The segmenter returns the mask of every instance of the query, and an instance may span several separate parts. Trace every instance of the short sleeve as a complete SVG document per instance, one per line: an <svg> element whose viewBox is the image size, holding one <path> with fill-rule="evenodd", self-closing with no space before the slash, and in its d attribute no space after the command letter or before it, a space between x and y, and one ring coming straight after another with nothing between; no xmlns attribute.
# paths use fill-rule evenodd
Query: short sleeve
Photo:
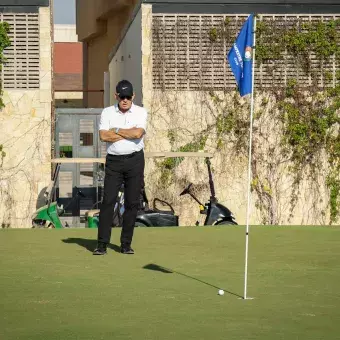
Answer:
<svg viewBox="0 0 340 340"><path fill-rule="evenodd" d="M138 118L138 122L136 126L138 128L143 128L146 132L147 124L147 118L148 114L146 110L144 109L143 109L138 112L139 117Z"/></svg>
<svg viewBox="0 0 340 340"><path fill-rule="evenodd" d="M109 122L109 117L106 109L104 109L101 114L100 122L99 126L99 130L104 130L108 131L110 129Z"/></svg>

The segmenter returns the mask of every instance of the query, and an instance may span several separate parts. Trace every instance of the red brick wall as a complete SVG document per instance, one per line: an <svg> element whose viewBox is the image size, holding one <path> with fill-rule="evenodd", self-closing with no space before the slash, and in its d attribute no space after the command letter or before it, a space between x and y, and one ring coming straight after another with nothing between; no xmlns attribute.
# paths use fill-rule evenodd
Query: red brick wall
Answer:
<svg viewBox="0 0 340 340"><path fill-rule="evenodd" d="M76 43L54 43L54 89L63 91L82 90L83 88L83 48L82 43L74 42Z"/></svg>

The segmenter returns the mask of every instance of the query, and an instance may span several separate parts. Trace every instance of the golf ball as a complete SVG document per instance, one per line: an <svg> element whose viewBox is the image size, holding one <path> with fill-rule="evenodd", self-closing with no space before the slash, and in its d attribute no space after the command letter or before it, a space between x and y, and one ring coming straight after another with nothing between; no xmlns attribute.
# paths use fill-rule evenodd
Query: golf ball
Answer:
<svg viewBox="0 0 340 340"><path fill-rule="evenodd" d="M223 294L224 296L224 290L220 289L218 292L218 295L222 296Z"/></svg>

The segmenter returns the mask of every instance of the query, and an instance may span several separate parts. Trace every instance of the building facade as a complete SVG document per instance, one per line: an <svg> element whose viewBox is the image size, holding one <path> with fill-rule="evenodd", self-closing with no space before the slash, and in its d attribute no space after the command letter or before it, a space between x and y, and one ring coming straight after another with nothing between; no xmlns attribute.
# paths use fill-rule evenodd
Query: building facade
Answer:
<svg viewBox="0 0 340 340"><path fill-rule="evenodd" d="M6 154L2 161L0 168L0 226L5 227L11 227L16 228L31 227L31 215L44 201L42 195L44 188L49 184L51 173L51 161L52 137L51 133L52 99L52 39L51 12L49 0L34 0L16 1L5 0L0 2L0 21L9 22L11 46L5 50L6 63L2 66L1 79L5 107L0 112L0 142Z"/></svg>
<svg viewBox="0 0 340 340"><path fill-rule="evenodd" d="M104 86L104 73L108 71L108 57L112 48L122 39L121 34L125 25L129 24L132 20L137 0L119 1L97 0L99 1L86 0L76 2L76 13L77 33L79 41L83 42L84 54L83 60L84 64L84 88L90 92L84 94L84 105L87 107L99 108L104 106L104 98L103 94Z"/></svg>
<svg viewBox="0 0 340 340"><path fill-rule="evenodd" d="M75 25L54 25L54 76L55 106L57 108L80 108L84 107L83 102L83 47L81 42L78 42L78 38Z"/></svg>
<svg viewBox="0 0 340 340"><path fill-rule="evenodd" d="M319 23L328 23L335 28L334 35L339 34L340 5L338 1L328 0L321 3L313 0L267 1L223 1L215 0L210 2L193 0L175 1L154 0L135 3L124 1L114 2L102 1L100 6L93 1L87 10L93 6L90 13L98 13L96 24L85 34L88 47L103 39L108 43L105 49L97 45L96 51L106 62L100 71L91 63L89 49L87 55L88 59L84 66L87 73L93 72L102 77L104 71L109 71L111 93L117 81L123 78L131 79L136 89L136 102L146 107L150 113L147 143L147 151L197 151L204 149L215 154L213 161L218 198L235 213L239 223L245 223L247 194L247 146L243 144L247 139L249 99L238 97L233 76L226 60L226 56L244 21L251 12L258 15L258 32L263 32L258 43L266 45L275 31L280 32L288 39L288 34L298 33ZM256 63L255 74L256 101L255 110L260 118L255 125L255 154L260 158L252 162L253 184L252 224L325 224L329 222L330 189L326 184L326 176L320 175L320 187L314 190L307 178L300 179L298 199L294 191L294 176L290 173L289 160L280 163L281 154L275 154L283 137L280 128L278 97L279 89L287 88L296 82L309 91L313 88L328 89L336 87L339 62L335 54L321 62L313 50L308 57L308 72L298 63L299 51L295 55L279 48L283 41L277 41L269 46L281 56L265 59L264 50L259 50L259 55L264 60ZM150 196L172 201L181 216L181 224L191 224L200 215L193 213L195 206L188 200L179 200L177 194L186 182L195 182L201 196L207 193L205 170L202 161L175 160L167 163L155 160L147 163L146 180ZM80 9L78 0L77 9L77 31L89 17L84 8ZM116 25L108 25L111 19ZM314 98L312 94L306 103ZM107 40L108 35L115 38ZM111 104L115 99L111 95ZM269 119L275 116L277 121Z"/></svg>

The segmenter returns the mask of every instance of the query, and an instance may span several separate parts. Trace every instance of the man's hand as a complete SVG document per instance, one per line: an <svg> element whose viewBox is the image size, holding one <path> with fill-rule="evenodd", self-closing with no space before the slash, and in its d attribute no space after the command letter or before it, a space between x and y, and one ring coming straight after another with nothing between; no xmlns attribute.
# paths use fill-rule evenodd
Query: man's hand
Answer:
<svg viewBox="0 0 340 340"><path fill-rule="evenodd" d="M145 130L142 128L132 128L128 129L119 129L118 131L118 135L126 139L138 139L142 138L145 133Z"/></svg>
<svg viewBox="0 0 340 340"><path fill-rule="evenodd" d="M108 131L106 130L100 130L99 132L100 136L100 140L103 142L109 142L114 143L121 140L125 139L125 138L117 134L112 130L112 129Z"/></svg>

